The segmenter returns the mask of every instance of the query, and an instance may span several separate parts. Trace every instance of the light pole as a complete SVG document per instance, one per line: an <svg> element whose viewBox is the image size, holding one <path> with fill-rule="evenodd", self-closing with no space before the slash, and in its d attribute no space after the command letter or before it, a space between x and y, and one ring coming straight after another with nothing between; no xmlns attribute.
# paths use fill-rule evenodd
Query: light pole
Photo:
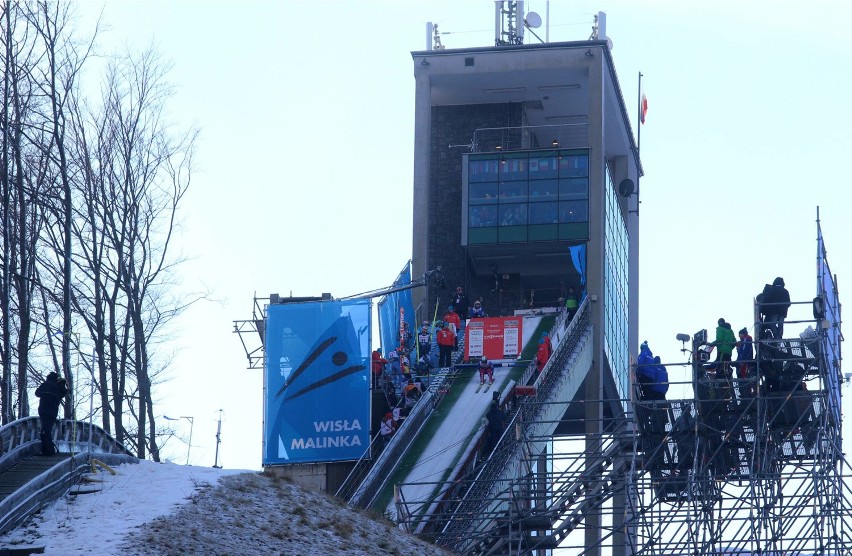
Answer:
<svg viewBox="0 0 852 556"><path fill-rule="evenodd" d="M221 426L223 409L219 409L219 414L217 430L216 437L216 448L215 455L214 464L213 468L222 468L218 465L219 445L221 442Z"/></svg>
<svg viewBox="0 0 852 556"><path fill-rule="evenodd" d="M174 421L178 421L181 419L187 419L190 423L190 432L188 444L187 455L187 460L186 464L189 465L190 458L191 444L193 430L194 424L194 417L190 416L181 416L177 418L173 418L165 415L162 417L167 420Z"/></svg>

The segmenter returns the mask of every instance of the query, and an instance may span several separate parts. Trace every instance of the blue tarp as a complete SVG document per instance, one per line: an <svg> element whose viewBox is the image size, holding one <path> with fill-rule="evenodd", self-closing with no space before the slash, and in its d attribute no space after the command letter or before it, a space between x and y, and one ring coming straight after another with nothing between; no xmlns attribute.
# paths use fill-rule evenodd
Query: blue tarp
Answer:
<svg viewBox="0 0 852 556"><path fill-rule="evenodd" d="M264 442L263 464L322 462L359 459L369 442L370 418L370 364L371 305L369 300L345 300L272 305L267 308L265 379Z"/></svg>
<svg viewBox="0 0 852 556"><path fill-rule="evenodd" d="M824 329L821 345L824 356L826 388L829 394L828 401L829 409L836 423L841 423L841 397L840 393L841 377L841 324L840 303L837 287L827 261L823 235L818 222L818 254L817 283L818 295L824 300L825 318L829 326Z"/></svg>
<svg viewBox="0 0 852 556"><path fill-rule="evenodd" d="M392 349L398 346L400 322L400 307L404 314L404 319L407 323L412 334L417 331L411 288L401 291L385 295L378 303L378 313L381 347L385 355ZM393 283L392 287L404 286L411 283L410 260Z"/></svg>
<svg viewBox="0 0 852 556"><path fill-rule="evenodd" d="M569 249L574 267L580 276L580 283L582 291L580 301L585 297L586 272L587 260L587 246L584 242L583 244L572 246Z"/></svg>

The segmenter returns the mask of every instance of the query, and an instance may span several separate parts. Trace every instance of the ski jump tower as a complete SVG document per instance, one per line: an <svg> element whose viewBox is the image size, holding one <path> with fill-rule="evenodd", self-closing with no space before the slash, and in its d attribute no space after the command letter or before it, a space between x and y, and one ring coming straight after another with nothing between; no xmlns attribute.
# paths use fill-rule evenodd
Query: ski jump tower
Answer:
<svg viewBox="0 0 852 556"><path fill-rule="evenodd" d="M448 490L430 530L438 542L461 552L513 550L554 541L554 522L528 515L531 506L542 506L546 500L527 503L543 489L552 493L555 481L568 485L569 475L556 480L548 466L566 454L554 454L554 437L571 438L585 479L618 467L609 478L620 484L607 499L618 509L607 513L587 512L582 518L586 546L600 546L603 528L617 529L616 538L624 537L626 474L629 451L612 439L630 436L630 351L638 342L638 182L642 169L626 103L614 67L602 13L589 40L535 43L535 33L523 34L542 20L523 11L523 1L495 3L495 45L460 49L443 48L412 52L416 88L413 202L413 274L441 266L449 287L462 286L470 299L481 299L490 316L507 315L520 308L557 307L573 288L582 305L572 323L565 323L565 337L541 379L510 427L519 435L508 434L496 449L505 460L477 473L476 487ZM416 292L414 303L423 312L417 320L431 320L435 306L443 313L453 292L432 287ZM458 504L471 496L494 502L468 510ZM526 509L507 501L513 495L525 498ZM565 507L572 505L577 496L566 494ZM545 532L535 539L527 538L529 531ZM512 520L524 519L521 530ZM512 540L501 532L513 530Z"/></svg>
<svg viewBox="0 0 852 556"><path fill-rule="evenodd" d="M552 358L539 377L524 376L534 395L519 398L507 429L488 459L440 488L430 516L404 524L463 554L542 554L559 546L571 554L851 554L850 469L841 447L840 305L820 240L817 298L796 304L815 333L802 340L758 337L752 371L740 382L714 378L703 358L706 331L694 335L691 356L694 397L650 407L634 391L635 366L631 355L638 345L638 182L643 170L606 35L604 14L599 14L592 37L585 41L527 44L516 31L525 21L522 2L497 2L495 46L459 49L443 48L412 53L416 84L413 237L413 273L441 266L450 286L459 285L496 315L521 306L556 305L570 286L580 293L582 305L572 321L555 324L560 340ZM419 291L414 303L422 311L446 303L451 293L432 287ZM673 426L690 404L693 426L679 435Z"/></svg>

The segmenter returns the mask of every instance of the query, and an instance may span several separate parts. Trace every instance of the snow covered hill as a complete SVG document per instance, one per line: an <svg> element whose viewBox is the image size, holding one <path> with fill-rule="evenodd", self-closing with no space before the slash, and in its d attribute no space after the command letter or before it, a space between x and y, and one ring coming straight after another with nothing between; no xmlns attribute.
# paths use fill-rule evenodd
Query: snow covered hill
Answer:
<svg viewBox="0 0 852 556"><path fill-rule="evenodd" d="M292 554L357 555L403 554L407 556L445 554L440 549L404 533L382 518L351 510L333 498L305 490L288 482L241 470L223 470L144 461L115 467L116 475L101 472L79 489L93 492L67 495L47 508L17 530L0 537L0 548L45 547L45 554L64 555L94 554L99 555L288 555Z"/></svg>

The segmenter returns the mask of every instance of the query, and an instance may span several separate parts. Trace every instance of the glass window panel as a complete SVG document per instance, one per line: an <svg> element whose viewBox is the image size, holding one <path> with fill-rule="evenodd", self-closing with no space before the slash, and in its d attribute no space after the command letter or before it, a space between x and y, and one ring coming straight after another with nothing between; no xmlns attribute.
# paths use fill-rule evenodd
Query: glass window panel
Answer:
<svg viewBox="0 0 852 556"><path fill-rule="evenodd" d="M506 157L500 161L500 181L514 181L527 179L528 175L528 161L526 158Z"/></svg>
<svg viewBox="0 0 852 556"><path fill-rule="evenodd" d="M559 240L574 240L589 239L588 223L586 221L581 223L563 223L558 225L559 229Z"/></svg>
<svg viewBox="0 0 852 556"><path fill-rule="evenodd" d="M527 226L510 226L506 227L498 227L498 242L502 243L515 242L525 242L527 239Z"/></svg>
<svg viewBox="0 0 852 556"><path fill-rule="evenodd" d="M500 203L526 201L527 191L527 182L523 181L516 181L514 182L502 182L499 189L500 199Z"/></svg>
<svg viewBox="0 0 852 556"><path fill-rule="evenodd" d="M527 204L511 204L509 205L500 205L499 210L499 226L510 226L527 225Z"/></svg>
<svg viewBox="0 0 852 556"><path fill-rule="evenodd" d="M584 199L588 198L588 178L564 178L559 180L559 199Z"/></svg>
<svg viewBox="0 0 852 556"><path fill-rule="evenodd" d="M588 222L588 202L584 200L582 201L561 201L559 204L559 223L580 222Z"/></svg>
<svg viewBox="0 0 852 556"><path fill-rule="evenodd" d="M584 154L580 155L575 154L573 155L562 155L559 161L559 177L588 177L588 155Z"/></svg>
<svg viewBox="0 0 852 556"><path fill-rule="evenodd" d="M483 183L470 183L468 190L468 198L470 204L477 204L493 202L496 200L498 191L498 184L495 182L485 182Z"/></svg>
<svg viewBox="0 0 852 556"><path fill-rule="evenodd" d="M468 170L468 183L490 181L497 181L498 175L499 162L496 158L490 159L484 159L479 158L475 159L469 159Z"/></svg>
<svg viewBox="0 0 852 556"><path fill-rule="evenodd" d="M496 226L497 224L497 207L494 205L487 205L483 206L477 206L469 207L469 217L468 228L474 228Z"/></svg>
<svg viewBox="0 0 852 556"><path fill-rule="evenodd" d="M530 181L529 186L529 190L530 200L533 201L555 200L558 193L559 185L559 181L555 179L549 179L543 180Z"/></svg>
<svg viewBox="0 0 852 556"><path fill-rule="evenodd" d="M528 241L553 241L558 239L558 226L555 224L541 224L539 225L532 225L528 226Z"/></svg>
<svg viewBox="0 0 852 556"><path fill-rule="evenodd" d="M497 235L498 227L490 227L488 228L473 228L468 231L468 244L490 244L497 243L498 239Z"/></svg>
<svg viewBox="0 0 852 556"><path fill-rule="evenodd" d="M529 206L529 224L554 224L558 222L558 207L556 202L544 202L542 203L531 203Z"/></svg>
<svg viewBox="0 0 852 556"><path fill-rule="evenodd" d="M540 157L531 157L529 160L529 179L532 180L554 178L558 176L558 161L556 156Z"/></svg>

